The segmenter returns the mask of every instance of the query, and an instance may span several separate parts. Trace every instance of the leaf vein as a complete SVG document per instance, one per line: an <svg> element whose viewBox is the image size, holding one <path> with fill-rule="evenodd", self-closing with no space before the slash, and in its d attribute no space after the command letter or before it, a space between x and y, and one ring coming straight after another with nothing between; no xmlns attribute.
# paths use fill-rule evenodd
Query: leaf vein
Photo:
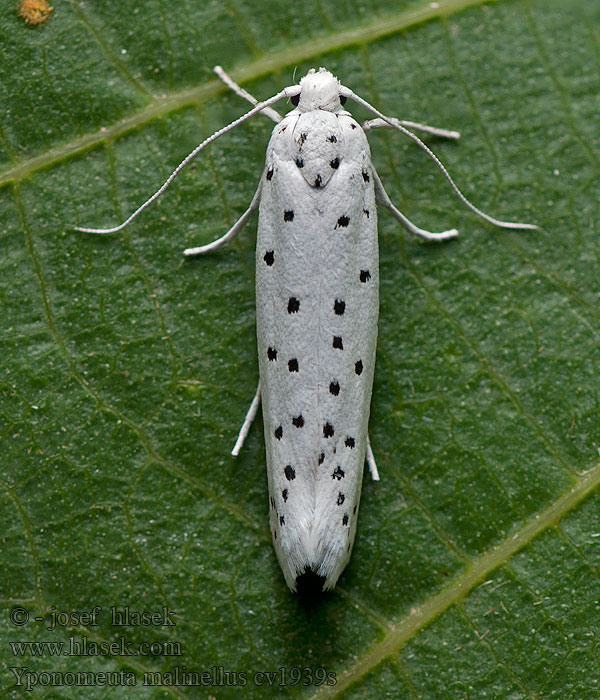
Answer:
<svg viewBox="0 0 600 700"><path fill-rule="evenodd" d="M383 639L368 650L338 677L338 684L334 687L321 687L310 698L317 699L338 697L351 685L359 681L385 659L398 653L408 641L414 637L426 626L452 606L463 600L473 588L497 568L508 561L536 537L557 523L572 509L579 504L600 485L600 463L582 476L574 480L571 488L545 509L531 516L521 528L512 533L499 545L483 554L473 561L473 565L457 577L444 589L427 600L419 607L393 626L392 630L384 635Z"/></svg>

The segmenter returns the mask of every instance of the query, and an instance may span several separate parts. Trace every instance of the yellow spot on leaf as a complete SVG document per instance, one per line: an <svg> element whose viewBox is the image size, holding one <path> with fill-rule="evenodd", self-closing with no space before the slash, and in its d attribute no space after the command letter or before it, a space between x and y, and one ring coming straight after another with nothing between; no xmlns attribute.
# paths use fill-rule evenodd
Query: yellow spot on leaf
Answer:
<svg viewBox="0 0 600 700"><path fill-rule="evenodd" d="M33 25L41 24L48 20L53 8L53 7L48 4L47 0L21 0L19 4L19 14L24 20L26 24Z"/></svg>

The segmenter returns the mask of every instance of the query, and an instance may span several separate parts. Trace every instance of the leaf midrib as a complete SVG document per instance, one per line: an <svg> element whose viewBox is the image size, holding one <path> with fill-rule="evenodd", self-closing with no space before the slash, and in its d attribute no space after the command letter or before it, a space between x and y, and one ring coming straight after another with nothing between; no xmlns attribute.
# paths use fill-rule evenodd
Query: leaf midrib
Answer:
<svg viewBox="0 0 600 700"><path fill-rule="evenodd" d="M442 18L470 7L485 4L483 0L441 0L437 3L425 3L417 7L381 17L370 23L363 24L292 46L264 56L233 71L232 78L241 83L257 79L271 73L280 71L287 66L302 62L326 53L378 40L432 20ZM153 120L190 106L196 105L227 90L219 80L212 80L195 87L154 98L146 107L115 123L40 154L23 160L0 172L0 188L11 183L17 183L41 170L51 167L74 156L121 137ZM88 30L93 31L86 23Z"/></svg>

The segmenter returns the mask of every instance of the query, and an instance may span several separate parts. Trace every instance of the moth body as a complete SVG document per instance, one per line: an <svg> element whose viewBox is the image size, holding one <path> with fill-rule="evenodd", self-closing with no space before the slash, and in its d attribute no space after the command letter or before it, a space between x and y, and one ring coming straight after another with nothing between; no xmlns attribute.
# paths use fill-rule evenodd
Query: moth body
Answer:
<svg viewBox="0 0 600 700"><path fill-rule="evenodd" d="M256 257L256 311L260 382L231 454L238 455L262 399L268 475L270 524L275 550L287 583L293 591L304 588L332 589L349 560L355 535L365 458L375 481L379 479L367 432L376 351L379 283L376 203L385 207L411 233L429 241L444 241L458 236L455 229L433 233L416 226L392 204L373 166L365 131L381 128L396 129L415 142L435 163L461 201L477 215L496 226L512 229L537 229L534 225L502 221L485 214L465 198L435 154L407 127L445 138L459 138L457 132L387 117L342 84L329 71L311 69L302 81L259 103L217 66L214 71L232 89L255 107L200 143L177 167L158 190L117 227L102 229L75 227L86 233L108 234L120 231L161 195L174 179L207 145L259 112L276 122L267 150L265 168L252 202L227 233L214 242L183 251L188 256L210 253L236 237L257 208L259 212ZM378 116L360 126L343 106L348 97ZM286 96L295 107L283 118L270 106Z"/></svg>
<svg viewBox="0 0 600 700"><path fill-rule="evenodd" d="M307 77L324 78L336 89L322 91L333 109L327 109L316 98L308 109L302 92L299 106L275 126L267 149L266 166L261 185L256 260L257 334L270 501L270 523L275 549L288 585L295 591L297 578L309 570L323 579L323 588L332 589L349 559L355 534L367 442L367 432L376 348L378 305L378 253L376 205L368 142L362 128L340 104L338 81L330 73Z"/></svg>

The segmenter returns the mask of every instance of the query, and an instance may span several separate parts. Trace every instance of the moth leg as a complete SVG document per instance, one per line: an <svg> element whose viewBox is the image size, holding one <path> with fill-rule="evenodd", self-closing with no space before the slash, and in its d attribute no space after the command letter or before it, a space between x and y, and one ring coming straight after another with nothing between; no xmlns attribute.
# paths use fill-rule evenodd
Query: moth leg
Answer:
<svg viewBox="0 0 600 700"><path fill-rule="evenodd" d="M254 211L259 205L263 178L261 176L261 183L257 189L255 194L248 208L226 233L220 238L210 243L203 246L185 249L182 253L186 256L191 256L203 254L216 250L235 238L245 225Z"/></svg>
<svg viewBox="0 0 600 700"><path fill-rule="evenodd" d="M373 168L372 172L374 179L376 201L389 209L392 214L403 226L407 230L411 233L431 241L444 241L458 236L458 231L455 229L439 232L430 232L420 228L415 225L394 206L385 190L381 181L377 173Z"/></svg>
<svg viewBox="0 0 600 700"><path fill-rule="evenodd" d="M239 96L248 101L255 106L259 102L252 95L242 88L224 71L222 67L217 65L213 69L217 76L234 92ZM260 111L260 113L278 123L284 118L274 109L269 107L268 107Z"/></svg>
<svg viewBox="0 0 600 700"><path fill-rule="evenodd" d="M249 408L239 433L235 444L231 454L234 456L238 456L253 421L256 415L260 401L261 390L259 381L255 395Z"/></svg>
<svg viewBox="0 0 600 700"><path fill-rule="evenodd" d="M370 470L372 479L375 481L379 481L380 479L378 471L373 452L371 447L370 442L368 435L367 436L366 460Z"/></svg>
<svg viewBox="0 0 600 700"><path fill-rule="evenodd" d="M448 130L418 123L406 120L400 120L390 117L390 121L406 128L413 129L436 136L456 140L460 138L460 132L452 130ZM364 131L380 128L395 128L381 118L377 118L363 122L362 127Z"/></svg>

